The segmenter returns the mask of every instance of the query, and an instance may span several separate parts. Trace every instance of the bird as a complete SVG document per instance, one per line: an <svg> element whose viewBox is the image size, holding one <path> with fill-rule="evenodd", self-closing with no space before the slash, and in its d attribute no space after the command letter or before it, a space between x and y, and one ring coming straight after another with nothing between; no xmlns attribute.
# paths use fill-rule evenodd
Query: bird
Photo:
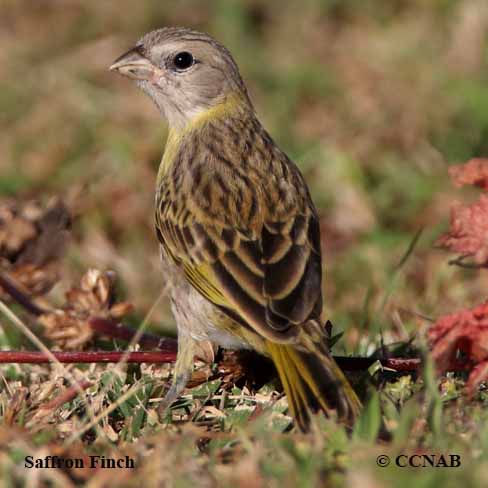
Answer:
<svg viewBox="0 0 488 488"><path fill-rule="evenodd" d="M322 267L319 217L303 175L287 155L281 150L261 124L235 60L227 48L208 34L184 27L165 27L147 33L131 49L115 60L109 69L132 80L153 101L168 125L168 135L156 179L155 226L160 245L163 272L170 286L170 301L178 332L178 348L172 383L159 408L160 416L175 401L185 388L192 373L195 352L203 340L230 349L252 349L272 360L288 400L289 411L299 429L308 431L313 413L322 412L351 427L360 412L361 402L328 350L328 335L322 321Z"/></svg>

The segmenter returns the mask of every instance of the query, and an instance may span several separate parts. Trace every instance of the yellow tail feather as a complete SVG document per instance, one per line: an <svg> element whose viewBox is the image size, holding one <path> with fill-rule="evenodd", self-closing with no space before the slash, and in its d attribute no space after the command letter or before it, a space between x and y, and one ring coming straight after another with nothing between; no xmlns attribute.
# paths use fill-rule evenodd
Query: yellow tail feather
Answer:
<svg viewBox="0 0 488 488"><path fill-rule="evenodd" d="M295 419L300 429L306 431L310 422L310 412L323 411L326 415L332 410L336 411L340 420L348 424L352 423L359 412L361 405L354 391L342 372L326 349L321 347L318 351L308 351L293 345L278 344L267 341L266 346L276 368L289 402L290 412Z"/></svg>

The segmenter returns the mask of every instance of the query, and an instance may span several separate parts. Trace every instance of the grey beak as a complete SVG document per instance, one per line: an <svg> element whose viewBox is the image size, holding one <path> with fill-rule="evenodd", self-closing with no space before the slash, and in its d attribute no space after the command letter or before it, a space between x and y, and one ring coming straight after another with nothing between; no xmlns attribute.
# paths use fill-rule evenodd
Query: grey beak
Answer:
<svg viewBox="0 0 488 488"><path fill-rule="evenodd" d="M122 75L133 79L142 80L148 80L153 76L156 70L155 66L143 55L142 46L136 46L119 57L112 64L109 69L111 71L115 71Z"/></svg>

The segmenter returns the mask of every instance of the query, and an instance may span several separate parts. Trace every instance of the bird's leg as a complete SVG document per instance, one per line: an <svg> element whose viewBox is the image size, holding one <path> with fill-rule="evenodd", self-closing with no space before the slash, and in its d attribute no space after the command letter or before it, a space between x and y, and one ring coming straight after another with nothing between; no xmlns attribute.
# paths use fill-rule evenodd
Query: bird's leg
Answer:
<svg viewBox="0 0 488 488"><path fill-rule="evenodd" d="M191 376L193 370L194 358L197 343L190 335L179 333L178 342L178 348L177 359L175 365L172 385L161 402L158 408L158 414L161 421L167 409L180 395L186 386Z"/></svg>

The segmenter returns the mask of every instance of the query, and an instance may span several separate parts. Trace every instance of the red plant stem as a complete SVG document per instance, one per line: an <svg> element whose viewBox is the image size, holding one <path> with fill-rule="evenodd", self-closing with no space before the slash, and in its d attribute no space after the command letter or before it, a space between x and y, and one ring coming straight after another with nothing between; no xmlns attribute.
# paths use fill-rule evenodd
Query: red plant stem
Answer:
<svg viewBox="0 0 488 488"><path fill-rule="evenodd" d="M176 352L150 351L142 351L126 353L122 351L51 351L55 358L62 363L117 363L126 355L126 362L133 363L169 363L176 361ZM0 351L0 363L34 363L36 364L53 362L50 357L46 356L43 352L35 351Z"/></svg>
<svg viewBox="0 0 488 488"><path fill-rule="evenodd" d="M392 369L396 371L413 371L421 368L422 364L421 360L417 358L406 358L408 359L400 358L392 358L388 359L381 359L380 361L383 367Z"/></svg>
<svg viewBox="0 0 488 488"><path fill-rule="evenodd" d="M126 353L122 351L51 351L55 358L62 363L115 363L121 361L125 354L127 363L151 363L156 364L176 362L176 349L172 351L141 351ZM54 362L42 352L36 351L0 351L0 363L32 363L37 364ZM414 358L391 358L379 360L383 367L392 369L399 372L413 372L421 369L422 363L420 359ZM346 357L334 357L339 366L346 371L364 371L378 359L372 358ZM464 371L469 366L457 363L446 369L452 371Z"/></svg>
<svg viewBox="0 0 488 488"><path fill-rule="evenodd" d="M392 369L396 371L415 371L421 369L422 365L421 359L417 358L394 358L384 359L361 357L335 356L334 359L343 370L350 371L356 371L365 370L371 366L375 362L379 360L383 367ZM465 369L458 365L451 369L452 372Z"/></svg>

